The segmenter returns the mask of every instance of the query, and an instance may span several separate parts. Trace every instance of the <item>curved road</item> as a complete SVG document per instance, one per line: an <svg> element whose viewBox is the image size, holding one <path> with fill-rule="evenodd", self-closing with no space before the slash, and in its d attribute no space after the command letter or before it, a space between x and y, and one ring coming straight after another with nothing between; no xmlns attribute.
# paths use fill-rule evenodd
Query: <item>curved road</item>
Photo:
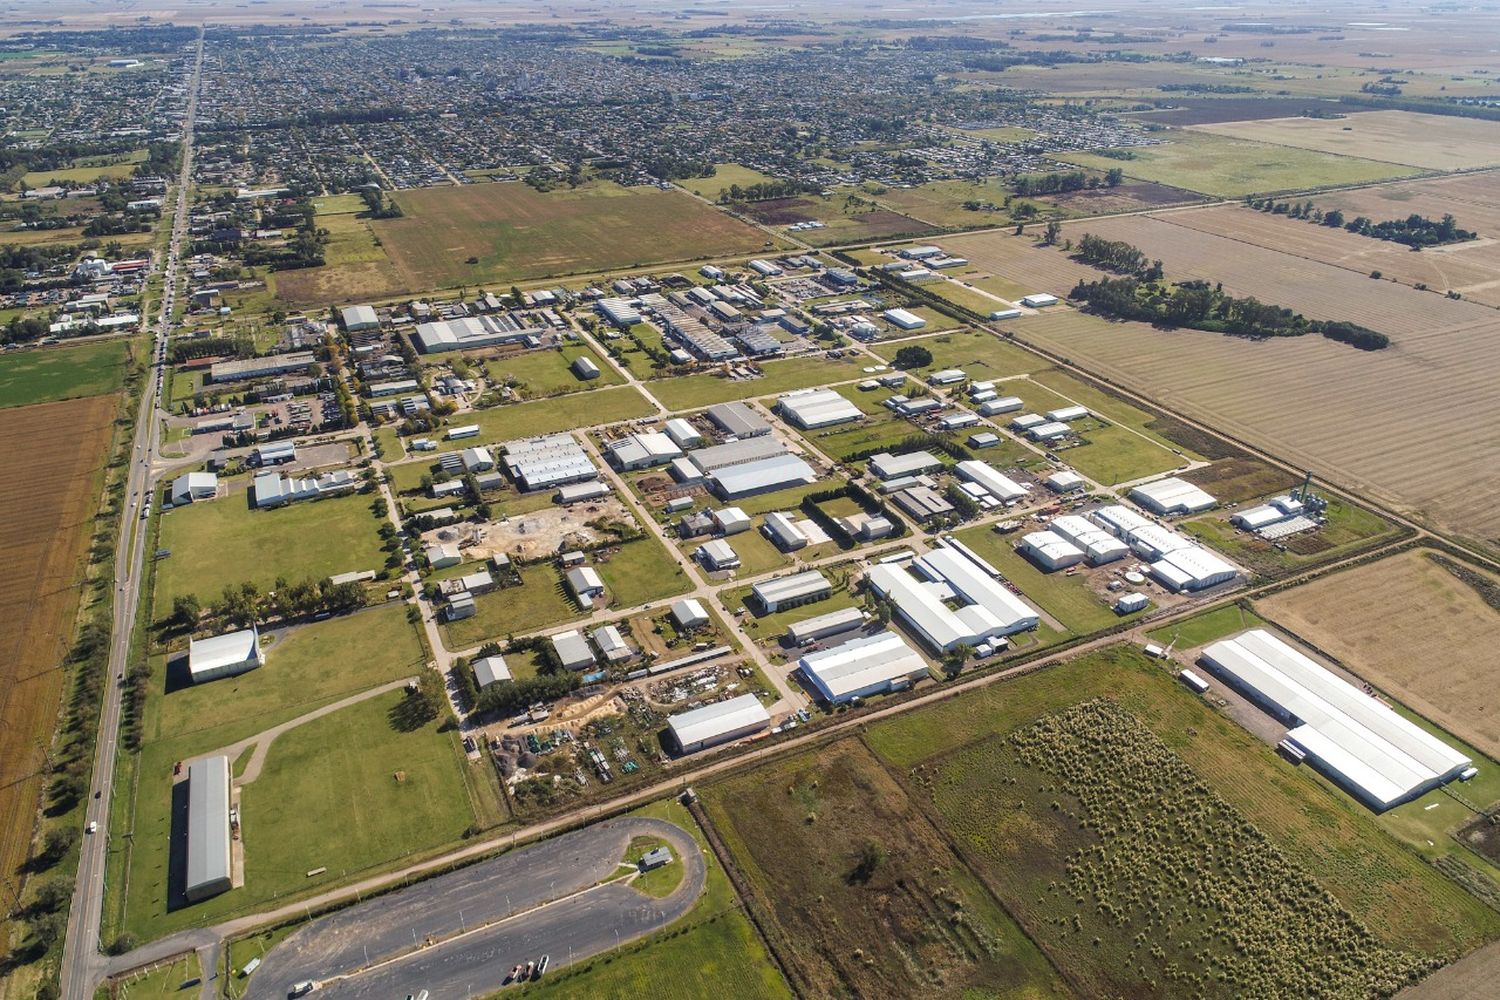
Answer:
<svg viewBox="0 0 1500 1000"><path fill-rule="evenodd" d="M468 997L494 992L512 967L549 953L553 970L657 931L685 915L698 900L706 879L706 861L690 833L674 823L645 817L624 817L585 828L339 911L301 928L269 952L251 980L246 999L285 998L293 984L309 979L323 983L317 997L398 997L427 989L435 998ZM681 884L670 896L655 900L620 882L597 883L615 872L633 836L655 836L667 841L685 870Z"/></svg>

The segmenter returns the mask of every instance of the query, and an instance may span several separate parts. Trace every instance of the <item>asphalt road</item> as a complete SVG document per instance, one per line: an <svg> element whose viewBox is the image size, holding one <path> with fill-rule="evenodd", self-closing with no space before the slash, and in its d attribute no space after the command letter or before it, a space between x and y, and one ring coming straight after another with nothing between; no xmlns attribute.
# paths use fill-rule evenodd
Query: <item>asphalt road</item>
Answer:
<svg viewBox="0 0 1500 1000"><path fill-rule="evenodd" d="M187 225L187 192L192 168L193 130L202 60L202 44L200 36L182 139L182 160L177 189L177 203L165 269L161 310L146 375L150 382L143 393L126 484L121 528L115 558L112 642L93 773L96 798L89 799L85 822L98 823L96 832L83 838L62 964L60 990L64 1000L89 1000L106 963L99 950L109 835L108 828L123 688L117 678L126 670L131 637L141 593L140 580L149 523L140 516L153 491L152 471L159 449L159 372L155 356L168 337L182 247Z"/></svg>
<svg viewBox="0 0 1500 1000"><path fill-rule="evenodd" d="M436 998L479 996L499 988L512 967L549 953L555 970L663 928L688 912L699 897L706 878L706 862L696 843L682 827L660 820L628 816L579 830L351 907L315 921L294 933L268 953L251 980L246 1000L285 998L293 984L310 979L323 984L316 997L392 998L427 990ZM643 835L661 836L686 867L681 886L669 897L655 900L621 883L596 884L614 871L632 837Z"/></svg>

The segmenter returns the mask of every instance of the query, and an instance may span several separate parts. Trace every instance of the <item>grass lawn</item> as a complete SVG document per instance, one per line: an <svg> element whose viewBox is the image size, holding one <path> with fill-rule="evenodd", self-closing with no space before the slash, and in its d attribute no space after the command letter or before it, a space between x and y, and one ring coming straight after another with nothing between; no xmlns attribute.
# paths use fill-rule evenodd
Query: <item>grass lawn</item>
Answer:
<svg viewBox="0 0 1500 1000"><path fill-rule="evenodd" d="M684 593L692 589L693 583L658 539L649 535L623 545L606 561L593 561L607 588L613 607L631 607Z"/></svg>
<svg viewBox="0 0 1500 1000"><path fill-rule="evenodd" d="M683 187L702 197L714 201L733 184L744 188L774 180L771 176L736 163L720 163L715 165L715 172L713 176L704 178L692 178L679 182Z"/></svg>
<svg viewBox="0 0 1500 1000"><path fill-rule="evenodd" d="M1041 570L1014 549L1015 536L1001 536L985 525L960 531L958 537L990 562L1030 600L1052 615L1075 634L1087 634L1139 616L1145 612L1121 616L1087 587L1082 573L1069 577L1062 571L1048 573Z"/></svg>
<svg viewBox="0 0 1500 1000"><path fill-rule="evenodd" d="M1010 308L1012 304L981 293L956 281L941 281L922 286L927 290L946 300L986 318L993 312Z"/></svg>
<svg viewBox="0 0 1500 1000"><path fill-rule="evenodd" d="M101 178L114 180L131 176L138 164L145 161L147 154L145 149L131 151L117 159L112 156L81 157L76 159L66 168L32 171L22 175L21 182L28 188L46 187L58 182L69 182L86 185Z"/></svg>
<svg viewBox="0 0 1500 1000"><path fill-rule="evenodd" d="M836 382L858 379L866 362L858 358L827 359L822 354L767 362L759 366L764 374L760 378L737 381L703 374L659 380L648 383L648 390L666 406L675 411L688 410L723 402L773 394Z"/></svg>
<svg viewBox="0 0 1500 1000"><path fill-rule="evenodd" d="M159 545L173 553L156 563L155 608L162 614L176 596L192 593L205 602L217 599L224 586L251 581L264 591L271 588L279 576L294 581L351 571L380 570L385 560L377 530L377 522L370 510L373 496L362 494L298 502L275 510L250 509L245 491L162 514Z"/></svg>
<svg viewBox="0 0 1500 1000"><path fill-rule="evenodd" d="M996 178L988 178L978 182L958 180L936 181L909 188L893 188L878 196L877 200L884 206L943 229L960 229L1004 225L1011 217L1003 208L997 212L964 209L965 202L989 203L1003 206L1011 192L1007 184Z"/></svg>
<svg viewBox="0 0 1500 1000"><path fill-rule="evenodd" d="M741 559L741 565L733 572L740 578L756 576L791 564L791 557L781 551L760 533L758 524L749 531L739 533L724 539ZM690 557L699 546L710 540L711 535L684 541L678 544L682 551Z"/></svg>
<svg viewBox="0 0 1500 1000"><path fill-rule="evenodd" d="M181 956L172 961L152 967L148 971L116 980L115 992L108 995L121 1000L155 1000L161 998L185 996L197 988L186 986L190 982L197 982L201 979L200 964L195 954Z"/></svg>
<svg viewBox="0 0 1500 1000"><path fill-rule="evenodd" d="M23 350L0 354L0 407L18 406L63 399L107 394L119 390L123 384L127 363L127 340L117 339L70 347Z"/></svg>
<svg viewBox="0 0 1500 1000"><path fill-rule="evenodd" d="M1152 640L1162 644L1174 643L1178 648L1187 649L1194 648L1229 636L1264 623L1259 616L1235 603L1231 603L1199 614L1180 622L1163 626L1147 633Z"/></svg>
<svg viewBox="0 0 1500 1000"><path fill-rule="evenodd" d="M726 506L738 506L748 514L755 515L776 511L797 511L804 496L809 493L837 490L846 484L843 478L831 478L806 486L795 486L787 489L742 498L729 502Z"/></svg>
<svg viewBox="0 0 1500 1000"><path fill-rule="evenodd" d="M746 603L751 593L750 587L746 587L720 596L730 611L743 607L750 608L752 616L743 620L743 627L754 638L761 641L779 640L790 625L849 607L859 606L860 601L845 588L836 586L829 598L801 606L757 617L753 616L759 608L758 602ZM824 569L824 576L831 576L830 570Z"/></svg>
<svg viewBox="0 0 1500 1000"><path fill-rule="evenodd" d="M937 763L930 787L944 822L986 859L1009 855L1014 844L1036 844L1042 853L1018 866L1016 857L993 870L990 883L1023 914L1039 901L1024 880L1038 867L1049 868L1065 857L1077 837L1056 841L1056 820L1048 820L1045 797L1035 811L1029 798L1020 812L1012 802L1004 828L1031 813L1028 835L992 827L979 840L973 826L994 812L974 801L960 809L946 792L955 777L948 762L964 758L1005 781L998 754L1010 756L1010 743L989 738L1007 734L1047 714L1102 695L1135 716L1245 820L1259 828L1294 863L1306 870L1384 945L1435 957L1464 952L1500 935L1500 917L1390 837L1368 811L1306 768L1293 768L1265 744L1176 682L1171 672L1132 647L1116 646L871 726L867 739L879 755L901 770ZM1098 975L1129 937L1117 932L1102 957L1091 948L1087 936L1049 934L1046 939L1055 961ZM990 751L976 758L970 751L937 762L937 758L961 747ZM1148 961L1142 952L1127 959L1132 964ZM1005 873L1021 872L1017 881Z"/></svg>
<svg viewBox="0 0 1500 1000"><path fill-rule="evenodd" d="M640 874L631 883L632 888L654 898L663 898L670 895L681 883L684 867L681 860L673 854L671 862ZM644 855L659 847L666 847L670 852L670 845L663 839L652 836L637 836L632 839L626 850L624 859L625 863L637 866Z"/></svg>
<svg viewBox="0 0 1500 1000"><path fill-rule="evenodd" d="M1066 153L1056 159L1103 171L1120 166L1128 177L1157 182L1206 194L1224 197L1362 183L1418 173L1416 168L1277 145L1233 139L1176 129L1165 144L1132 149L1133 159L1117 160L1091 153Z"/></svg>
<svg viewBox="0 0 1500 1000"><path fill-rule="evenodd" d="M299 627L272 641L263 633L266 665L241 675L169 691L161 698L159 710L149 713L145 740L185 736L233 723L252 723L261 730L332 701L392 680L414 675L422 669L426 657L414 626L407 619L404 605L392 604ZM166 659L157 656L153 668Z"/></svg>
<svg viewBox="0 0 1500 1000"><path fill-rule="evenodd" d="M532 565L521 569L522 584L475 596L476 616L443 625L445 644L451 649L463 649L491 639L503 640L506 635L523 633L566 621L580 615L579 608L566 589L556 569L550 565Z"/></svg>
<svg viewBox="0 0 1500 1000"><path fill-rule="evenodd" d="M401 437L397 432L394 426L388 425L377 428L373 431L373 438L378 445L381 457L385 462L395 462L401 460L405 455L405 450Z"/></svg>
<svg viewBox="0 0 1500 1000"><path fill-rule="evenodd" d="M1037 371L1051 365L1045 359L1006 342L993 334L972 330L965 330L932 336L896 341L882 342L873 346L874 352L888 362L893 362L898 351L904 346L920 346L931 352L933 360L930 365L909 370L918 377L930 371L948 368L961 368L972 380L985 381ZM1012 387L1008 386L1004 390L1009 393Z"/></svg>
<svg viewBox="0 0 1500 1000"><path fill-rule="evenodd" d="M473 446L477 443L492 443L623 421L653 414L655 410L634 386L602 388L590 394L586 405L568 396L504 405L448 417L450 425L478 424L481 429L479 439L446 440L440 432L429 435L437 442L439 451L449 451Z"/></svg>
<svg viewBox="0 0 1500 1000"><path fill-rule="evenodd" d="M566 344L555 350L540 350L517 353L485 362L485 368L491 380L505 383L516 380L518 391L528 398L543 397L592 389L604 386L622 384L625 378L585 344ZM578 378L569 367L577 357L586 357L596 365L602 374L597 378L585 381Z"/></svg>

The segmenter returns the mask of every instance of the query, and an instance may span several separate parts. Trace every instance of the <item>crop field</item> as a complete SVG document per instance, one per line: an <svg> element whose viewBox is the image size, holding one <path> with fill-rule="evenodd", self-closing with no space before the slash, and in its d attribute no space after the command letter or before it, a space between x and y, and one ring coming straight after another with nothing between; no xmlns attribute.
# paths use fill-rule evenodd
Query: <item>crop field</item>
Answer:
<svg viewBox="0 0 1500 1000"><path fill-rule="evenodd" d="M1010 217L1006 211L992 212L964 209L964 202L975 202L1003 205L1011 192L1009 186L994 178L989 178L979 182L954 180L932 182L909 188L892 188L875 197L881 204L931 226L946 229L978 228L1005 224Z"/></svg>
<svg viewBox="0 0 1500 1000"><path fill-rule="evenodd" d="M1361 214L1374 220L1399 219L1415 212L1436 220L1446 213L1454 215L1458 225L1462 228L1477 232L1482 239L1500 236L1500 176L1492 171L1472 174L1384 184L1317 195L1311 198L1319 209L1340 209L1349 220Z"/></svg>
<svg viewBox="0 0 1500 1000"><path fill-rule="evenodd" d="M856 206L835 197L826 198L811 195L734 205L736 211L767 226L782 227L805 221L820 221L825 223L824 228L803 231L794 235L805 242L815 245L826 245L924 235L937 230L932 226L897 212L864 204Z"/></svg>
<svg viewBox="0 0 1500 1000"><path fill-rule="evenodd" d="M489 282L505 285L518 280L631 267L756 251L765 244L765 235L679 191L624 187L604 182L542 194L521 183L494 183L400 191L395 197L405 217L371 222L405 287L414 290Z"/></svg>
<svg viewBox="0 0 1500 1000"><path fill-rule="evenodd" d="M91 342L78 346L27 350L0 354L0 408L112 393L120 389L126 372L129 343L123 339Z"/></svg>
<svg viewBox="0 0 1500 1000"><path fill-rule="evenodd" d="M1369 182L1416 174L1419 168L1261 142L1194 131L1175 130L1164 144L1131 149L1134 158L1122 161L1092 153L1069 153L1058 156L1059 160L1099 170L1121 167L1129 177L1230 199L1252 193L1315 189L1321 187ZM1228 130L1257 123L1238 123L1207 128ZM1341 122L1320 122L1337 126Z"/></svg>
<svg viewBox="0 0 1500 1000"><path fill-rule="evenodd" d="M1500 306L1500 243L1486 238L1413 252L1405 245L1238 206L1225 206L1171 214L1172 224L1345 269L1365 278L1376 270L1386 278L1409 285L1422 284L1436 293L1455 290L1469 300ZM1417 209L1387 206L1373 219L1403 218ZM1359 193L1382 190L1376 187ZM1347 220L1355 217L1346 210Z"/></svg>
<svg viewBox="0 0 1500 1000"><path fill-rule="evenodd" d="M1199 233L1163 219L1139 217L1129 220L1094 220L1085 230L1113 239L1123 239L1164 260L1168 276L1222 281L1226 291L1288 306L1314 318L1351 320L1388 333L1394 344L1382 352L1363 352L1318 337L1278 338L1262 342L1189 330L1165 330L1074 313L1055 313L1031 319L1016 329L1024 339L1068 357L1076 363L1330 478L1476 539L1500 537L1500 488L1474 480L1468 470L1500 462L1500 443L1473 414L1500 411L1500 384L1486 348L1500 331L1495 311L1477 304L1455 301L1222 237ZM1394 420L1390 400L1401 400L1403 419ZM1433 442L1442 442L1443 460L1433 461Z"/></svg>
<svg viewBox="0 0 1500 1000"><path fill-rule="evenodd" d="M1200 97L1174 98L1171 108L1130 114L1129 118L1175 126L1201 125L1302 115L1308 109L1330 110L1346 114L1356 111L1355 107L1299 98L1285 97L1230 96L1226 97Z"/></svg>
<svg viewBox="0 0 1500 1000"><path fill-rule="evenodd" d="M808 995L1044 998L1070 995L1059 976L991 894L964 865L900 785L859 741L845 741L818 753L798 755L703 789L707 811L751 886L756 908L769 915L778 943Z"/></svg>
<svg viewBox="0 0 1500 1000"><path fill-rule="evenodd" d="M1223 136L1435 170L1467 169L1500 163L1500 124L1468 118L1397 111L1371 111L1341 119L1285 118L1220 123L1196 126L1196 130Z"/></svg>
<svg viewBox="0 0 1500 1000"><path fill-rule="evenodd" d="M1330 575L1257 602L1258 609L1338 658L1370 682L1492 757L1500 756L1500 671L1494 652L1500 645L1500 614L1471 583L1459 578L1439 560L1447 558L1426 550L1415 550ZM1470 569L1495 588L1500 582Z"/></svg>
<svg viewBox="0 0 1500 1000"><path fill-rule="evenodd" d="M966 859L1085 995L1182 995L1191 979L1207 995L1250 996L1258 976L1306 978L1308 968L1360 995L1372 969L1405 970L1410 963L1452 958L1500 935L1500 917L1385 833L1371 814L1315 775L1287 765L1265 744L1176 682L1171 674L1135 648L1117 646L870 726L868 741L877 753L912 779L914 798L933 808ZM1238 846L1228 858L1218 853L1227 842Z"/></svg>
<svg viewBox="0 0 1500 1000"><path fill-rule="evenodd" d="M72 627L80 596L81 563L93 524L92 512L117 404L113 395L0 410L0 453L25 475L11 474L0 485L0 549L5 569L0 575L0 757L7 777L0 787L0 869L9 878L27 855L32 826L47 771L47 754L66 678L60 665L72 640Z"/></svg>
<svg viewBox="0 0 1500 1000"><path fill-rule="evenodd" d="M518 390L526 399L589 390L598 387L623 384L624 379L611 364L602 359L588 345L568 344L559 349L521 352L487 361L484 366L491 379L502 382L516 380ZM597 366L600 372L599 378L580 380L569 367L579 357L587 358Z"/></svg>
<svg viewBox="0 0 1500 1000"><path fill-rule="evenodd" d="M1096 280L1100 273L1091 267L1074 261L1061 251L1042 247L1030 236L1016 236L1009 233L988 232L978 234L943 237L936 241L950 254L968 259L969 267L949 269L948 277L969 282L1013 301L1031 292L1050 292L1062 298L1079 280ZM1006 322L1008 326L1029 322L1030 316ZM1005 284L995 286L985 279L1000 278ZM1042 227L1035 227L1039 237Z"/></svg>
<svg viewBox="0 0 1500 1000"><path fill-rule="evenodd" d="M819 355L814 355L767 362L759 365L763 375L754 379L733 380L709 374L700 374L652 381L645 386L655 397L671 410L686 410L724 402L787 392L798 389L861 378L864 361L857 357L831 360Z"/></svg>
<svg viewBox="0 0 1500 1000"><path fill-rule="evenodd" d="M1054 195L1040 196L1030 199L1040 204L1053 206L1067 216L1096 215L1135 211L1201 201L1203 196L1191 191L1146 181L1128 181L1113 187L1101 187Z"/></svg>
<svg viewBox="0 0 1500 1000"><path fill-rule="evenodd" d="M161 515L159 545L172 553L156 563L155 608L162 615L177 595L194 594L204 603L217 600L224 586L252 582L264 592L280 577L295 581L347 572L380 569L385 561L369 495L359 494L298 502L272 511L250 508L246 491L216 499L195 503Z"/></svg>

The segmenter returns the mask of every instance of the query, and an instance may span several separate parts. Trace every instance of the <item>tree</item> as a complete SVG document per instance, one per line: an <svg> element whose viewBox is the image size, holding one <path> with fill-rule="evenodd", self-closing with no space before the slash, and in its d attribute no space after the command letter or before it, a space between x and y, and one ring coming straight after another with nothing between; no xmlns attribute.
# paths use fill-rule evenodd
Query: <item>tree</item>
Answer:
<svg viewBox="0 0 1500 1000"><path fill-rule="evenodd" d="M1108 170L1105 175L1105 184L1109 187L1116 187L1123 181L1124 175L1122 168L1115 167Z"/></svg>
<svg viewBox="0 0 1500 1000"><path fill-rule="evenodd" d="M201 609L200 604L196 596L191 594L177 596L173 601L172 623L179 628L189 630L195 627L201 615Z"/></svg>
<svg viewBox="0 0 1500 1000"><path fill-rule="evenodd" d="M909 369L925 367L933 363L933 357L930 350L918 345L911 345L899 349L894 358L894 363L897 368L904 369Z"/></svg>
<svg viewBox="0 0 1500 1000"><path fill-rule="evenodd" d="M1047 245L1055 245L1059 240L1061 233L1061 224L1056 220L1049 221L1045 229L1043 242Z"/></svg>

